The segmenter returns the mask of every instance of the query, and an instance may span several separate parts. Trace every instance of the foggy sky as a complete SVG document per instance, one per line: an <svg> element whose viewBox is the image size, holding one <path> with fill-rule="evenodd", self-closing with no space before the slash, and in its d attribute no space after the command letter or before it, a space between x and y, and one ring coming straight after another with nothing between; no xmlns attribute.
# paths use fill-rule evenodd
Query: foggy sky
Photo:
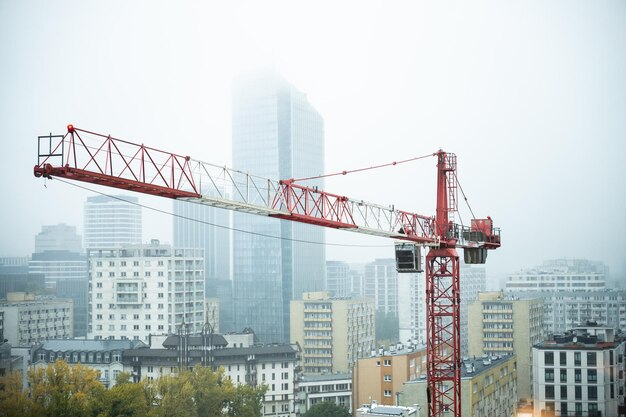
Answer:
<svg viewBox="0 0 626 417"><path fill-rule="evenodd" d="M491 216L502 229L503 247L488 256L488 275L507 274L555 257L581 257L607 262L615 275L624 269L626 213L626 1L425 2L293 2L289 1L181 2L1 1L0 6L0 69L1 173L0 256L27 256L34 250L34 237L44 224L69 223L82 230L82 206L89 193L61 183L32 177L37 155L36 137L50 132L64 134L67 123L222 165L231 165L231 82L237 75L270 65L303 92L325 119L327 171L333 172L390 162L433 152L440 148L458 154L459 180L477 217ZM435 159L325 180L328 191L433 216L435 193ZM390 241L346 232L328 231L327 242L381 246L369 249L328 247L327 258L359 263L393 255ZM144 210L144 241L154 237L171 242L171 218ZM141 203L171 211L171 201L140 196ZM117 194L116 189L98 188L101 192Z"/></svg>

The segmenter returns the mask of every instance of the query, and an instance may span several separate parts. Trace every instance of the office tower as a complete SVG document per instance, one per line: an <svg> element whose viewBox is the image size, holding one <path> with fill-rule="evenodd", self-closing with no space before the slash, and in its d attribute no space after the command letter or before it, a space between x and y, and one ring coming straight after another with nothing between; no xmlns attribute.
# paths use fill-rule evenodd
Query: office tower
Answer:
<svg viewBox="0 0 626 417"><path fill-rule="evenodd" d="M88 197L84 205L84 248L109 248L126 244L140 244L142 240L142 225L141 208L137 205L138 201L137 197L125 195L111 196L100 195Z"/></svg>
<svg viewBox="0 0 626 417"><path fill-rule="evenodd" d="M303 300L291 300L291 343L298 343L302 348L303 372L308 373L322 373L347 372L351 370L357 359L368 355L374 347L375 341L375 317L373 300L364 299L330 298L327 292L303 293Z"/></svg>
<svg viewBox="0 0 626 417"><path fill-rule="evenodd" d="M624 361L626 342L623 335L616 334L614 329L589 323L572 329L565 334L554 336L534 346L532 354L535 372L534 397L534 416L541 416L617 416L624 415L624 403L626 386L624 376Z"/></svg>
<svg viewBox="0 0 626 417"><path fill-rule="evenodd" d="M151 244L137 245L126 245L110 249L87 249L91 284L90 291L90 307L89 338L102 339L126 339L148 341L149 335L180 332L200 333L205 320L204 258L201 249L172 249L170 245L161 245L158 240L152 240Z"/></svg>
<svg viewBox="0 0 626 417"><path fill-rule="evenodd" d="M377 312L387 314L398 315L398 274L396 271L396 264L395 259L390 258L386 259L377 259L373 262L366 264L365 268L364 287L364 296L371 299L375 300L376 308Z"/></svg>
<svg viewBox="0 0 626 417"><path fill-rule="evenodd" d="M468 306L473 302L477 300L480 292L486 292L486 271L484 267L473 265L465 265L461 264L461 271L460 289L461 293L460 323L461 331L461 352L462 356L468 356ZM422 298L424 305L426 301L425 296Z"/></svg>
<svg viewBox="0 0 626 417"><path fill-rule="evenodd" d="M240 213L234 213L233 220L234 228L254 232L250 234L235 232L233 238L233 278L235 306L235 324L240 329L251 327L262 342L289 342L289 304L292 299L301 299L302 293L323 290L325 282L325 248L323 244L310 244L306 241L324 243L324 228ZM304 94L271 70L238 78L233 90L233 168L272 180L310 177L324 173L324 130L322 118L309 102ZM323 180L303 181L306 186L323 188Z"/></svg>
<svg viewBox="0 0 626 417"><path fill-rule="evenodd" d="M27 346L53 338L71 338L73 333L73 300L64 300L53 298L35 298L33 294L23 293L8 293L6 301L0 301L0 311L3 315L4 320L3 327L4 338L13 346Z"/></svg>
<svg viewBox="0 0 626 417"><path fill-rule="evenodd" d="M221 329L228 331L233 331L232 316L232 289L224 293L223 286L232 287L230 280L230 230L228 229L230 220L230 211L184 201L174 201L173 240L175 248L202 248L204 252L204 263L205 289L207 297L214 297L219 299L219 310L217 314L223 321Z"/></svg>
<svg viewBox="0 0 626 417"><path fill-rule="evenodd" d="M35 238L35 253L41 253L47 251L67 251L75 253L82 253L83 251L81 236L76 233L76 227L62 223L57 225L46 225L42 226L42 230Z"/></svg>
<svg viewBox="0 0 626 417"><path fill-rule="evenodd" d="M543 321L543 299L507 299L502 292L486 292L479 294L479 299L469 305L468 314L469 356L490 358L504 355L508 356L516 355L518 368L518 399L523 400L530 400L532 393L533 374L532 365L532 346L544 340Z"/></svg>
<svg viewBox="0 0 626 417"><path fill-rule="evenodd" d="M348 263L341 261L326 261L326 289L331 297L347 297L351 295L350 286L350 268Z"/></svg>

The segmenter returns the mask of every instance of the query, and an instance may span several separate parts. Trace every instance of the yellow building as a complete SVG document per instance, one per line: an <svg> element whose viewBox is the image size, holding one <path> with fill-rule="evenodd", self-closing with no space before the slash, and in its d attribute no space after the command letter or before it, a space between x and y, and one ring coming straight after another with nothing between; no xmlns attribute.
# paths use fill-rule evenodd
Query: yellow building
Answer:
<svg viewBox="0 0 626 417"><path fill-rule="evenodd" d="M396 346L382 352L378 351L376 355L363 359L359 359L353 371L353 409L357 409L364 404L376 403L385 406L397 405L398 400L396 393L403 391L403 384L409 381L419 379L426 376L426 351L424 346L417 350L412 347Z"/></svg>
<svg viewBox="0 0 626 417"><path fill-rule="evenodd" d="M469 305L468 314L469 356L480 358L484 355L489 357L501 355L516 355L518 364L518 399L526 401L532 400L532 345L544 341L543 318L543 298L521 299L505 298L502 292L487 292L479 294L479 299Z"/></svg>
<svg viewBox="0 0 626 417"><path fill-rule="evenodd" d="M466 359L463 365L461 379L461 417L514 417L517 407L517 362L515 356L506 356L501 358L491 359ZM423 416L427 415L428 404L426 394L427 381L425 377L416 380L412 380L404 384L398 395L399 404L405 406L418 405Z"/></svg>
<svg viewBox="0 0 626 417"><path fill-rule="evenodd" d="M347 372L351 370L357 358L363 357L370 354L375 342L375 308L373 300L363 299L330 298L327 292L303 293L303 300L291 300L290 311L290 331L291 343L298 343L302 350L302 365L304 373L322 373Z"/></svg>

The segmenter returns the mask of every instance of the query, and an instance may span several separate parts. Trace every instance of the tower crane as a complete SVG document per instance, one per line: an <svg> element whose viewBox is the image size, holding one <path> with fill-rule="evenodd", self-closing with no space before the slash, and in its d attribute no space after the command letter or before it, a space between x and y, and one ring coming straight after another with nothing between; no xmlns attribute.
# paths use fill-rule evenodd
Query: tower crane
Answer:
<svg viewBox="0 0 626 417"><path fill-rule="evenodd" d="M250 174L179 155L68 125L65 135L48 135L38 137L38 161L34 168L35 177L64 179L84 182L264 216L395 239L395 249L398 272L421 272L421 247L428 248L425 261L427 327L427 382L428 416L461 416L460 297L460 263L457 248L463 248L466 264L485 264L487 251L501 247L500 230L494 226L491 218L472 219L470 225L454 223L454 213L458 211L457 155L439 150L431 155L437 159L437 195L435 216L426 216L327 192L298 184L292 179L277 180L260 178Z"/></svg>

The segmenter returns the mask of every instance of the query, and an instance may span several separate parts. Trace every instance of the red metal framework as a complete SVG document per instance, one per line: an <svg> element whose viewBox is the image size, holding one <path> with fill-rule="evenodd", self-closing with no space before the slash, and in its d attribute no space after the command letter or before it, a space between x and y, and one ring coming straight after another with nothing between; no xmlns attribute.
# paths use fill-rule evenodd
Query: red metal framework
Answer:
<svg viewBox="0 0 626 417"><path fill-rule="evenodd" d="M500 247L500 230L493 227L492 219L473 219L470 227L454 224L453 217L457 209L456 156L440 150L433 155L437 157L437 205L435 217L425 216L342 196L295 184L294 180L277 181L259 178L246 173L198 161L182 156L69 126L65 136L39 136L39 160L33 171L36 177L60 177L176 199L181 199L223 208L362 233L414 242L431 248L426 258L427 346L428 403L429 417L444 416L461 417L460 296L459 257L455 248L464 248L466 263L484 263L488 249ZM41 142L48 139L48 152L41 153ZM81 134L95 140L88 143Z"/></svg>

